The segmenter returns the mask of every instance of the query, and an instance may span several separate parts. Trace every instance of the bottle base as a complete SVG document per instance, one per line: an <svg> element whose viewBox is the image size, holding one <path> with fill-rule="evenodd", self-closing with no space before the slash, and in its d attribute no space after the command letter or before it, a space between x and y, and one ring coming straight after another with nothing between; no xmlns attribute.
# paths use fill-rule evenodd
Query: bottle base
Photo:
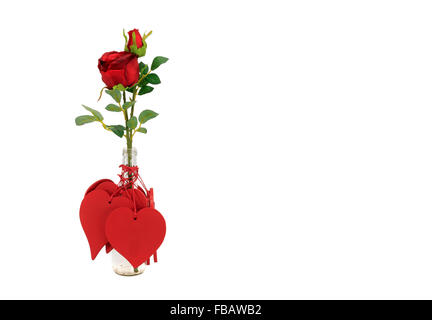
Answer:
<svg viewBox="0 0 432 320"><path fill-rule="evenodd" d="M113 270L117 275L124 276L134 276L142 274L144 272L144 268L139 268L137 269L139 270L135 271L126 265L126 268L116 267L115 269L113 266Z"/></svg>
<svg viewBox="0 0 432 320"><path fill-rule="evenodd" d="M146 263L144 263L137 268L136 269L119 253L114 249L111 251L112 261L112 268L115 273L122 276L134 276L142 274L144 272L146 265Z"/></svg>

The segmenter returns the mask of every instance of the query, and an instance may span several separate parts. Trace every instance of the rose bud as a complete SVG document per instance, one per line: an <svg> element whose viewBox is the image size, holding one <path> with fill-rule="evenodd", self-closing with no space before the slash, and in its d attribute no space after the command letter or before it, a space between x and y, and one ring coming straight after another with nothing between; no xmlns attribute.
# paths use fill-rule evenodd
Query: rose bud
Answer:
<svg viewBox="0 0 432 320"><path fill-rule="evenodd" d="M146 36L145 35L144 40L141 35L137 29L132 30L128 32L129 37L128 38L124 35L127 42L125 46L125 51L127 51L135 54L140 57L144 56L146 52L146 49L147 45L145 41Z"/></svg>
<svg viewBox="0 0 432 320"><path fill-rule="evenodd" d="M133 85L138 82L139 78L139 70L138 59L136 55L132 53L126 52L120 52L112 51L103 54L101 58L98 61L98 68L102 76L102 80L106 85L110 89L116 85L121 84L125 87L129 87Z"/></svg>
<svg viewBox="0 0 432 320"><path fill-rule="evenodd" d="M136 29L134 29L128 32L129 37L127 45L130 51L131 44L132 46L135 42L137 48L141 48L143 45L143 41L141 36L138 30Z"/></svg>

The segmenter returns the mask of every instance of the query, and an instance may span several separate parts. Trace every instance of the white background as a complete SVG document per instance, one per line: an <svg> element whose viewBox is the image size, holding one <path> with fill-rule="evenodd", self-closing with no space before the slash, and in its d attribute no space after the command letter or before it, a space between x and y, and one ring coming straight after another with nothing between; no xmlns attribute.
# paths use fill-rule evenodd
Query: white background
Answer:
<svg viewBox="0 0 432 320"><path fill-rule="evenodd" d="M0 298L93 298L136 299L242 298L327 299L432 298L432 149L432 3L428 1L115 1L11 1L2 4L0 15L1 159ZM79 207L86 187L99 178L116 179L124 142L95 123L76 128L74 118L83 113L82 103L101 110L110 102L107 96L96 102L102 84L96 61L106 51L123 49L122 28L154 32L148 40L147 63L160 54L171 59L157 71L163 81L152 94L140 98L137 109L151 108L161 114L147 125L149 134L137 137L138 160L145 182L155 189L156 204L167 220L167 236L159 252L160 262L149 267L141 277L122 278L112 273L110 257L103 254L91 262L87 241L79 223ZM121 122L121 115L103 112L109 123Z"/></svg>

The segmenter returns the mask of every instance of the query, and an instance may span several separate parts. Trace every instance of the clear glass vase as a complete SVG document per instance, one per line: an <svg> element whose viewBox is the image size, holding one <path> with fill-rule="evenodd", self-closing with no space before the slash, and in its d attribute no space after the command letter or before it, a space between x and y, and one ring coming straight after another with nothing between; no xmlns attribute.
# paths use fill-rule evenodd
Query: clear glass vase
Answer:
<svg viewBox="0 0 432 320"><path fill-rule="evenodd" d="M138 275L143 273L145 269L146 263L144 263L137 268L135 268L119 253L113 248L111 252L112 262L112 267L114 272L119 275L126 276L131 276ZM122 164L129 166L136 166L137 164L136 160L137 156L137 152L135 148L123 148L123 159Z"/></svg>

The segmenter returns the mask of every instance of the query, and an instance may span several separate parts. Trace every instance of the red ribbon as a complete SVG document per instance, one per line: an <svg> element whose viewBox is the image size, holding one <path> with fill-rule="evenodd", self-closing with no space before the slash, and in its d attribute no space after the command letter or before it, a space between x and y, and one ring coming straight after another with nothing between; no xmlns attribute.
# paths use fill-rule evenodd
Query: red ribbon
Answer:
<svg viewBox="0 0 432 320"><path fill-rule="evenodd" d="M119 183L117 184L117 188L115 192L111 196L110 202L113 197L126 191L131 190L132 199L131 199L134 205L134 213L136 216L136 209L135 196L134 192L138 185L137 181L141 184L145 191L146 198L150 200L150 191L146 187L143 181L138 172L139 170L138 166L131 166L121 165L119 166L122 170L121 174L118 175L120 179ZM130 198L130 195L127 191L126 193Z"/></svg>

